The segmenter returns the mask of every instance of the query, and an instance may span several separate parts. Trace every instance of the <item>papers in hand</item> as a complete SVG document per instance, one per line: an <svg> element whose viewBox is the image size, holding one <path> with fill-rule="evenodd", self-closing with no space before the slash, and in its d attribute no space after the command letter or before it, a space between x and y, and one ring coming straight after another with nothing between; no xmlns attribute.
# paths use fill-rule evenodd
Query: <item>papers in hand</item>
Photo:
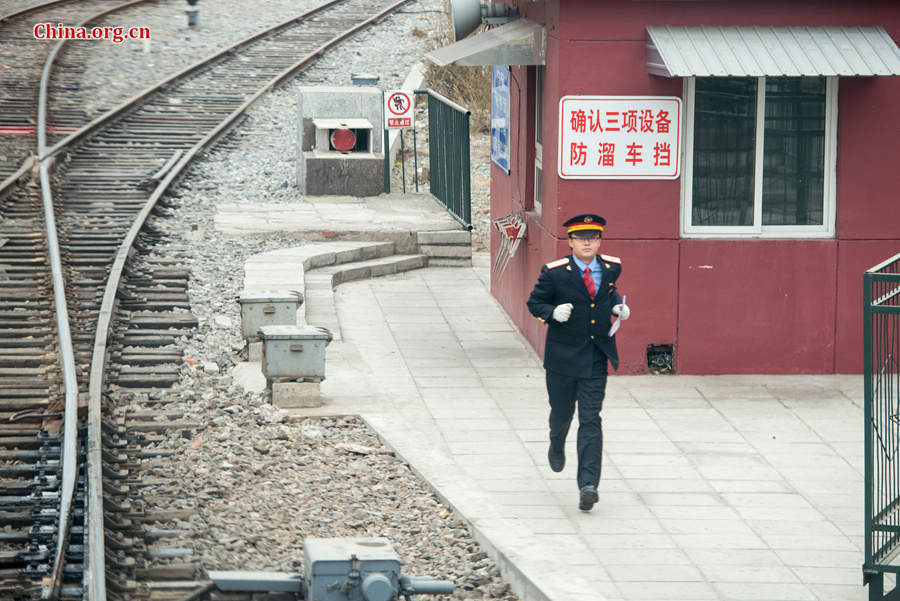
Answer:
<svg viewBox="0 0 900 601"><path fill-rule="evenodd" d="M620 327L621 323L621 318L617 317L612 324L607 335L611 337L615 334ZM626 304L627 295L622 297L622 304Z"/></svg>

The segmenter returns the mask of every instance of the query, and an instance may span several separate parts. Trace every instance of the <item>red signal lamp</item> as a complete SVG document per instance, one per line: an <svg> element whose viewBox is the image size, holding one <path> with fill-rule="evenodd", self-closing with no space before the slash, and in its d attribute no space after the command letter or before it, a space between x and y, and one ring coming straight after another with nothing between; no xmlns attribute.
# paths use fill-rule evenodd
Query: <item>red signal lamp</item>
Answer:
<svg viewBox="0 0 900 601"><path fill-rule="evenodd" d="M344 128L345 129L336 129L332 131L330 138L331 145L337 150L341 152L349 152L356 146L356 135L353 130Z"/></svg>

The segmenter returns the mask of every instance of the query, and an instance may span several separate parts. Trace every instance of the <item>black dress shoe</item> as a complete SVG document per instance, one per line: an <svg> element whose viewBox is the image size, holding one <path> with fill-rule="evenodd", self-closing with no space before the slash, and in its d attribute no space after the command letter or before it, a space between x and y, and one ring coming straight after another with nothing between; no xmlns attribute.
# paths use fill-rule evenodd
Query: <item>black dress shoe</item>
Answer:
<svg viewBox="0 0 900 601"><path fill-rule="evenodd" d="M548 459L551 469L555 472L561 472L564 468L566 460L564 450L554 451L553 447L551 446L548 451Z"/></svg>
<svg viewBox="0 0 900 601"><path fill-rule="evenodd" d="M598 501L598 494L596 486L586 485L580 489L580 496L579 509L586 511L590 511L595 503Z"/></svg>

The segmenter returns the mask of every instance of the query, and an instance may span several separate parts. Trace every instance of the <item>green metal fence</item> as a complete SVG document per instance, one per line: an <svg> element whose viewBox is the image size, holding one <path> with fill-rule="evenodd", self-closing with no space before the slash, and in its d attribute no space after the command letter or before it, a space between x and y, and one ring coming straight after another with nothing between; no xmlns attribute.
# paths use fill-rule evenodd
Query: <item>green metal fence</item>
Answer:
<svg viewBox="0 0 900 601"><path fill-rule="evenodd" d="M428 89L415 90L415 94L428 94L428 118L430 178L430 193L465 227L471 230L471 205L469 123L471 112L432 90Z"/></svg>
<svg viewBox="0 0 900 601"><path fill-rule="evenodd" d="M869 601L900 600L900 587L885 592L885 573L900 573L900 253L865 272L863 280L864 317L863 330L864 372L865 484L865 562L863 566L864 581L869 587Z"/></svg>

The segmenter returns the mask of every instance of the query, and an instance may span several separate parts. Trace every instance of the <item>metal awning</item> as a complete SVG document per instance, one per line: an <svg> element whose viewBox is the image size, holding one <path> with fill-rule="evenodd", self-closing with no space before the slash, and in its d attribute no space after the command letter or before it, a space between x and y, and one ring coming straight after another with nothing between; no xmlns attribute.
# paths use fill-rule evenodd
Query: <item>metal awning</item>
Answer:
<svg viewBox="0 0 900 601"><path fill-rule="evenodd" d="M506 65L541 65L545 64L546 44L546 31L543 26L523 18L511 22L437 49L425 55L427 59L439 66L455 65L461 66Z"/></svg>
<svg viewBox="0 0 900 601"><path fill-rule="evenodd" d="M900 75L900 49L883 27L693 27L649 26L647 30L647 69L649 73L669 77L710 76L863 76Z"/></svg>

